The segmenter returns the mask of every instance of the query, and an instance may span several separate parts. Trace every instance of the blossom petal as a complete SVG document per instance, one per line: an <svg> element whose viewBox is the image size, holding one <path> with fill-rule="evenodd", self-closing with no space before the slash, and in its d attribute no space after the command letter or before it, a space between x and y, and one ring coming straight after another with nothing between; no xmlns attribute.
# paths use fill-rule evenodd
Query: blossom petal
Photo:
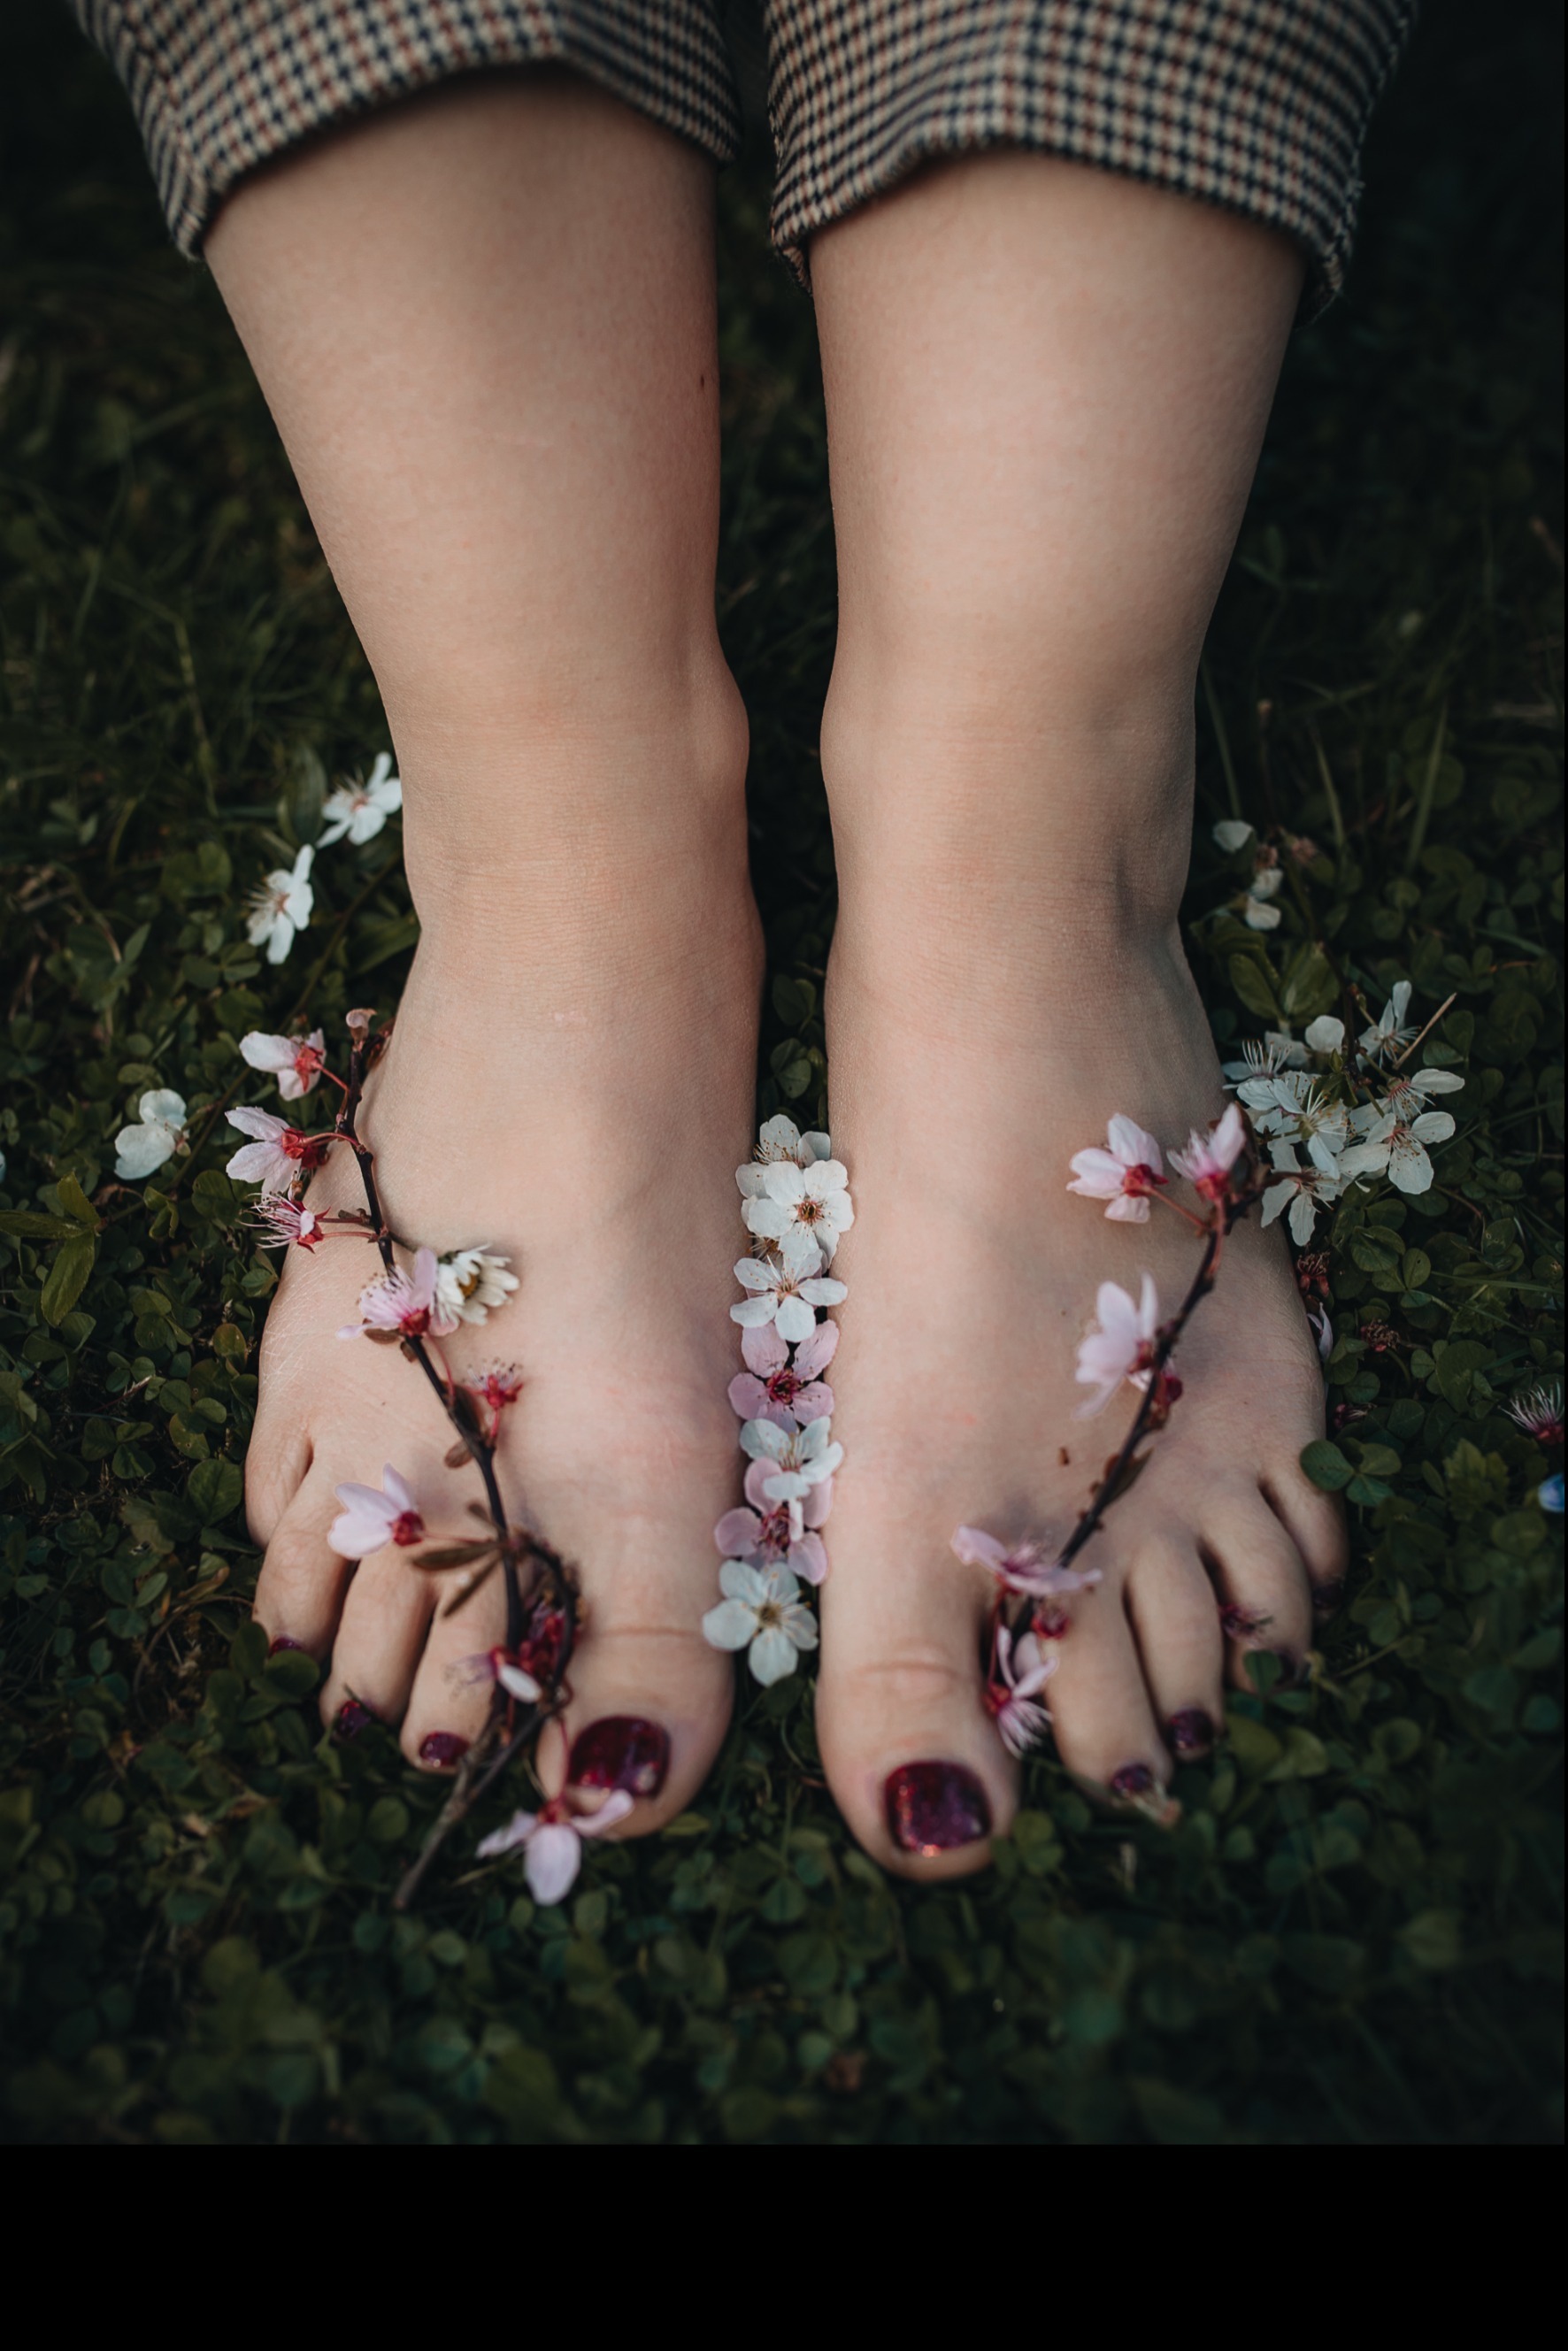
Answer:
<svg viewBox="0 0 1568 2351"><path fill-rule="evenodd" d="M701 1621L704 1636L710 1645L722 1650L733 1652L747 1646L758 1634L757 1612L741 1601L730 1598L705 1613Z"/></svg>
<svg viewBox="0 0 1568 2351"><path fill-rule="evenodd" d="M727 1599L742 1603L754 1611L767 1604L771 1589L768 1572L738 1558L726 1560L719 1571L719 1586Z"/></svg>
<svg viewBox="0 0 1568 2351"><path fill-rule="evenodd" d="M578 1876L581 1861L581 1846L578 1828L563 1823L546 1823L537 1827L526 1846L525 1873L533 1897L543 1907L559 1902L570 1891Z"/></svg>
<svg viewBox="0 0 1568 2351"><path fill-rule="evenodd" d="M755 1547L760 1536L760 1520L755 1510L737 1507L722 1516L714 1531L714 1540L718 1550L727 1556L748 1554Z"/></svg>
<svg viewBox="0 0 1568 2351"><path fill-rule="evenodd" d="M534 1832L537 1817L534 1813L518 1810L504 1826L486 1836L476 1847L476 1858L486 1859L497 1857L526 1843Z"/></svg>
<svg viewBox="0 0 1568 2351"><path fill-rule="evenodd" d="M155 1089L142 1093L138 1103L138 1116L143 1122L163 1123L178 1129L184 1124L187 1115L187 1107L184 1098L171 1089Z"/></svg>
<svg viewBox="0 0 1568 2351"><path fill-rule="evenodd" d="M780 1298L774 1319L781 1338L792 1343L798 1343L809 1338L815 1326L815 1313L804 1292L821 1288L842 1289L842 1285L812 1282L802 1285L802 1294Z"/></svg>
<svg viewBox="0 0 1568 2351"><path fill-rule="evenodd" d="M747 1661L752 1675L765 1687L796 1672L799 1661L799 1649L788 1633L779 1626L769 1626L758 1634L750 1646Z"/></svg>
<svg viewBox="0 0 1568 2351"><path fill-rule="evenodd" d="M612 1790L597 1811L591 1814L579 1817L576 1825L577 1834L580 1837L598 1836L627 1816L634 1808L635 1798L627 1790Z"/></svg>
<svg viewBox="0 0 1568 2351"><path fill-rule="evenodd" d="M121 1129L115 1140L116 1158L114 1173L120 1180L141 1180L152 1174L173 1155L177 1141L172 1128L161 1123L144 1123Z"/></svg>

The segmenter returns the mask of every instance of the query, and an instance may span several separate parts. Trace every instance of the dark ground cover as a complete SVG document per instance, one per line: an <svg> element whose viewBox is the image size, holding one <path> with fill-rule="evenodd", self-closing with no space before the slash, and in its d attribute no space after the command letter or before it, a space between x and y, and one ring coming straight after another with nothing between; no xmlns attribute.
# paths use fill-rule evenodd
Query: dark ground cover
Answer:
<svg viewBox="0 0 1568 2351"><path fill-rule="evenodd" d="M1304 1690L1238 1698L1222 1753L1181 1775L1175 1832L1093 1813L1050 1760L1030 1767L1026 1809L988 1877L945 1893L892 1884L847 1842L815 1771L810 1677L743 1697L735 1729L698 1805L657 1841L592 1854L574 1901L538 1913L512 1868L475 1869L465 1844L413 1917L393 1917L390 1888L441 1792L403 1767L389 1738L322 1743L299 1657L266 1661L246 1606L256 1566L238 1507L257 1336L275 1272L247 1239L215 1116L242 1077L236 1034L396 995L413 937L396 832L321 861L315 922L281 973L259 965L238 916L243 892L316 831L324 785L385 744L376 695L213 286L168 251L120 94L52 4L7 8L0 263L0 691L8 1030L0 1088L0 1585L4 1612L0 1901L5 2129L23 2141L1542 2142L1559 2132L1560 1526L1535 1499L1548 1458L1500 1410L1509 1395L1561 1367L1562 1040L1555 6L1433 7L1372 140L1368 211L1350 298L1297 344L1206 667L1191 936L1218 1032L1227 1042L1407 978L1465 1092L1430 1194L1342 1205L1331 1231L1333 1443L1318 1473L1346 1489L1356 1539L1352 1593ZM832 914L832 865L814 741L833 636L831 541L810 308L765 255L758 161L725 183L726 504L719 594L725 639L753 714L757 864L774 957L761 1095L815 1113L825 1076L817 992ZM1237 805L1274 838L1311 836L1269 935L1213 914L1233 887L1208 830ZM196 1147L135 1192L114 1184L112 1136L152 1085L187 1096Z"/></svg>

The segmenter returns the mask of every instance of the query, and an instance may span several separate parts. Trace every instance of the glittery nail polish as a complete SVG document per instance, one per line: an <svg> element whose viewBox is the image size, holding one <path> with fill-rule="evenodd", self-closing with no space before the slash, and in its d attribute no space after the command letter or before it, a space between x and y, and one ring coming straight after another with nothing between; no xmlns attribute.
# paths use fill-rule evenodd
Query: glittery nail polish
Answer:
<svg viewBox="0 0 1568 2351"><path fill-rule="evenodd" d="M1206 1755L1213 1746L1215 1736L1214 1723L1207 1711L1199 1708L1189 1708L1174 1714L1166 1724L1166 1738L1173 1752L1179 1760L1193 1760Z"/></svg>
<svg viewBox="0 0 1568 2351"><path fill-rule="evenodd" d="M890 1834L900 1849L929 1857L988 1835L991 1826L990 1809L984 1788L976 1775L964 1766L946 1761L924 1761L900 1766L889 1776L884 1788L885 1813Z"/></svg>
<svg viewBox="0 0 1568 2351"><path fill-rule="evenodd" d="M568 1764L568 1781L575 1786L610 1792L623 1791L644 1799L656 1795L664 1784L670 1758L670 1737L662 1725L641 1718L608 1717L587 1725L574 1741Z"/></svg>
<svg viewBox="0 0 1568 2351"><path fill-rule="evenodd" d="M433 1731L425 1736L419 1747L419 1760L423 1762L443 1768L454 1767L467 1750L470 1743L466 1737L444 1731Z"/></svg>
<svg viewBox="0 0 1568 2351"><path fill-rule="evenodd" d="M1139 1761L1126 1765L1112 1775L1109 1785L1113 1792L1124 1797L1133 1798L1147 1794L1155 1785L1155 1775L1150 1764Z"/></svg>
<svg viewBox="0 0 1568 2351"><path fill-rule="evenodd" d="M340 1709L334 1722L334 1734L340 1740L347 1740L356 1738L377 1719L370 1708L356 1699L349 1699Z"/></svg>

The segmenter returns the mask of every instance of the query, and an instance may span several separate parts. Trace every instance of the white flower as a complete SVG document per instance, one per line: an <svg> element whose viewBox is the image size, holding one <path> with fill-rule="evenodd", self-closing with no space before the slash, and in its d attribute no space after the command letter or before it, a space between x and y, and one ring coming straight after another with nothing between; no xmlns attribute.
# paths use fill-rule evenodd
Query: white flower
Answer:
<svg viewBox="0 0 1568 2351"><path fill-rule="evenodd" d="M1287 1032L1269 1030L1260 1043L1254 1040L1244 1041L1241 1060L1223 1063L1223 1075L1236 1084L1274 1075L1285 1068L1304 1067L1307 1058L1306 1049Z"/></svg>
<svg viewBox="0 0 1568 2351"><path fill-rule="evenodd" d="M763 1484L765 1499L775 1503L802 1502L812 1489L829 1481L843 1459L843 1447L831 1438L831 1418L824 1416L788 1429L772 1421L759 1418L745 1423L740 1432L740 1447L749 1458L773 1465Z"/></svg>
<svg viewBox="0 0 1568 2351"><path fill-rule="evenodd" d="M519 1810L504 1827L483 1839L476 1850L478 1859L493 1859L523 1846L527 1881L537 1902L549 1907L562 1900L575 1882L581 1865L581 1840L600 1835L632 1812L635 1800L629 1791L612 1791L595 1813L584 1816L569 1813L564 1794L549 1802L538 1814Z"/></svg>
<svg viewBox="0 0 1568 2351"><path fill-rule="evenodd" d="M743 1259L734 1267L737 1279L750 1295L730 1308L731 1319L745 1329L774 1322L781 1338L792 1345L809 1338L815 1327L815 1308L840 1304L847 1295L846 1284L821 1275L821 1252L808 1235L797 1229L785 1238L779 1258Z"/></svg>
<svg viewBox="0 0 1568 2351"><path fill-rule="evenodd" d="M335 1135L328 1130L310 1134L291 1126L287 1121L256 1107L243 1107L226 1112L227 1123L254 1139L235 1152L226 1164L226 1172L234 1180L260 1183L264 1193L292 1192L301 1177L323 1165Z"/></svg>
<svg viewBox="0 0 1568 2351"><path fill-rule="evenodd" d="M1296 1071L1287 1071L1246 1081L1237 1089L1239 1100L1253 1113L1255 1124L1260 1134L1286 1136L1300 1143L1315 1166L1331 1177L1338 1172L1340 1158L1350 1141L1350 1118L1345 1109L1309 1078Z"/></svg>
<svg viewBox="0 0 1568 2351"><path fill-rule="evenodd" d="M1314 1228L1318 1209L1336 1202L1345 1188L1343 1180L1326 1176L1314 1166L1301 1170L1291 1142L1277 1137L1270 1144L1270 1160L1281 1180L1270 1186L1262 1196L1261 1223L1266 1227L1288 1210L1290 1230L1298 1247L1305 1247Z"/></svg>
<svg viewBox="0 0 1568 2351"><path fill-rule="evenodd" d="M315 1089L325 1062L325 1032L319 1029L304 1039L250 1031L240 1039L241 1054L250 1067L277 1074L279 1094L286 1102L299 1099Z"/></svg>
<svg viewBox="0 0 1568 2351"><path fill-rule="evenodd" d="M1343 1047L1346 1034L1343 1020L1334 1016L1323 1015L1314 1019L1304 1031L1304 1041L1312 1051L1322 1053L1337 1053Z"/></svg>
<svg viewBox="0 0 1568 2351"><path fill-rule="evenodd" d="M1144 1274L1139 1301L1112 1281L1100 1284L1096 1298L1097 1322L1079 1345L1076 1375L1078 1383L1096 1387L1099 1393L1075 1409L1073 1418L1090 1417L1103 1410L1124 1381L1149 1368L1159 1323L1158 1300L1153 1278Z"/></svg>
<svg viewBox="0 0 1568 2351"><path fill-rule="evenodd" d="M767 1687L797 1670L799 1652L815 1648L819 1636L811 1612L800 1602L800 1584L789 1570L727 1559L720 1568L719 1582L725 1599L703 1616L703 1632L709 1644L728 1652L748 1647L748 1664L755 1677Z"/></svg>
<svg viewBox="0 0 1568 2351"><path fill-rule="evenodd" d="M390 815L400 810L403 799L400 778L392 773L392 758L385 753L377 756L368 780L340 787L327 799L323 812L328 820L319 837L319 847L330 846L346 835L353 845L361 845L381 831Z"/></svg>
<svg viewBox="0 0 1568 2351"><path fill-rule="evenodd" d="M1270 903L1280 891L1284 880L1284 868L1275 865L1265 867L1256 873L1241 904L1243 922L1249 927L1261 931L1276 928L1281 921L1281 911Z"/></svg>
<svg viewBox="0 0 1568 2351"><path fill-rule="evenodd" d="M165 1163L174 1153L187 1148L184 1130L187 1110L184 1099L173 1091L160 1089L142 1093L138 1107L140 1123L123 1128L116 1136L115 1175L120 1181L143 1179Z"/></svg>
<svg viewBox="0 0 1568 2351"><path fill-rule="evenodd" d="M334 1489L336 1499L345 1507L328 1531L328 1544L341 1556L358 1561L389 1545L408 1548L423 1540L426 1526L407 1483L390 1465L384 1466L382 1489L348 1482Z"/></svg>
<svg viewBox="0 0 1568 2351"><path fill-rule="evenodd" d="M1236 854L1253 836L1254 829L1251 823L1237 819L1226 819L1216 822L1212 830L1212 838L1222 852L1227 855Z"/></svg>
<svg viewBox="0 0 1568 2351"><path fill-rule="evenodd" d="M1155 1187L1165 1185L1161 1150L1155 1139L1129 1118L1119 1113L1109 1120L1106 1148L1091 1147L1073 1155L1070 1164L1074 1179L1067 1187L1070 1192L1108 1201L1105 1216L1112 1220L1145 1222L1149 1217L1149 1198Z"/></svg>
<svg viewBox="0 0 1568 2351"><path fill-rule="evenodd" d="M1428 1112L1406 1121L1391 1110L1383 1114L1364 1141L1349 1148L1339 1165L1344 1176L1385 1173L1394 1186L1412 1196L1428 1191L1435 1178L1427 1146L1449 1139L1455 1131L1455 1120L1447 1112Z"/></svg>
<svg viewBox="0 0 1568 2351"><path fill-rule="evenodd" d="M1044 1733L1051 1720L1048 1709L1038 1701L1038 1694L1056 1670L1060 1659L1043 1653L1038 1636L1030 1632L1016 1642L1007 1625L998 1625L996 1636L996 1676L987 1689L987 1702L1004 1743L1014 1756L1021 1759Z"/></svg>
<svg viewBox="0 0 1568 2351"><path fill-rule="evenodd" d="M465 1323L483 1324L491 1310L505 1303L508 1295L519 1287L518 1278L506 1270L511 1260L506 1256L475 1247L440 1259L435 1271L435 1302L444 1312Z"/></svg>
<svg viewBox="0 0 1568 2351"><path fill-rule="evenodd" d="M747 1199L762 1197L768 1166L786 1162L805 1168L816 1162L832 1158L830 1136L817 1130L802 1134L787 1115L779 1114L762 1124L754 1161L736 1170L737 1186Z"/></svg>
<svg viewBox="0 0 1568 2351"><path fill-rule="evenodd" d="M1430 1098L1463 1090L1465 1080L1451 1071L1429 1067L1413 1071L1402 1071L1391 1073L1385 1081L1385 1090L1379 1107L1381 1112L1392 1112L1402 1117L1419 1113Z"/></svg>
<svg viewBox="0 0 1568 2351"><path fill-rule="evenodd" d="M776 1160L758 1168L763 1188L744 1199L742 1217L749 1231L759 1237L778 1243L799 1232L818 1245L824 1263L830 1264L842 1232L853 1223L853 1212L847 1188L847 1172L841 1164L830 1158L814 1160L804 1168L790 1159Z"/></svg>
<svg viewBox="0 0 1568 2351"><path fill-rule="evenodd" d="M1398 1050L1414 1037L1416 1029L1406 1021L1411 993L1411 982L1400 981L1392 987L1389 1000L1380 1019L1362 1033L1358 1041L1363 1051L1375 1061L1396 1056Z"/></svg>
<svg viewBox="0 0 1568 2351"><path fill-rule="evenodd" d="M268 962L277 965L286 958L298 932L308 924L314 903L309 877L315 852L311 845L301 847L292 869L277 869L267 875L265 884L253 893L246 932L253 946L267 945Z"/></svg>

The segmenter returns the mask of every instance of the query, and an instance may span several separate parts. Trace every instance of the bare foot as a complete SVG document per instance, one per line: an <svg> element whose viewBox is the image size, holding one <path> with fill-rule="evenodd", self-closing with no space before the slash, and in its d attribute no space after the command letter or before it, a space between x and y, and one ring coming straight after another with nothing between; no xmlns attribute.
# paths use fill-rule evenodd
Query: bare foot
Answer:
<svg viewBox="0 0 1568 2351"><path fill-rule="evenodd" d="M982 1706L982 1632L994 1580L955 1558L950 1537L966 1521L1010 1538L1062 1538L1131 1418L1127 1390L1098 1417L1082 1420L1074 1356L1103 1280L1134 1290L1147 1270L1169 1311L1189 1281L1201 1243L1188 1226L1156 1207L1148 1224L1108 1222L1096 1202L1068 1195L1069 1160L1122 1111L1176 1145L1225 1104L1205 1018L1173 930L1130 948L1109 908L1040 924L1038 955L974 925L958 938L953 904L880 909L841 923L829 997L835 1147L848 1163L859 1213L833 1267L850 1286L833 1383L846 1466L837 1480L816 1720L836 1800L869 1853L906 1874L957 1875L979 1865L1016 1805L1017 1772ZM1338 1511L1301 1473L1299 1451L1323 1426L1317 1354L1280 1237L1248 1225L1228 1244L1218 1290L1199 1310L1178 1363L1186 1390L1139 1482L1110 1512L1079 1563L1102 1571L1099 1587L1074 1597L1047 1697L1061 1760L1096 1789L1155 1800L1178 1758L1206 1749L1249 1645L1300 1661L1312 1637L1314 1586L1329 1601L1345 1558ZM1221 1607L1240 1611L1256 1630L1227 1637Z"/></svg>

